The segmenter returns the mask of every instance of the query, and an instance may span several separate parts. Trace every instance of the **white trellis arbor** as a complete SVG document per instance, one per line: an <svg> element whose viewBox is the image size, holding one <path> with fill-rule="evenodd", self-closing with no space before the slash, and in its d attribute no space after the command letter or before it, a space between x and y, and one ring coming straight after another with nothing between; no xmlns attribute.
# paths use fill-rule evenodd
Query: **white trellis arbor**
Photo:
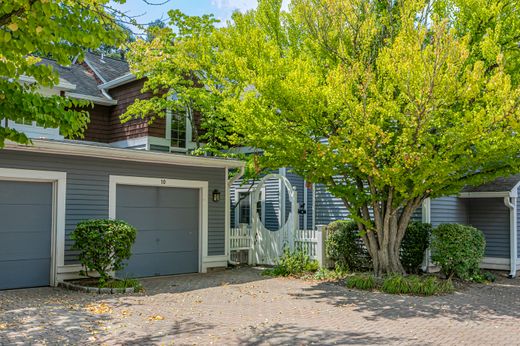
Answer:
<svg viewBox="0 0 520 346"><path fill-rule="evenodd" d="M294 248L294 234L298 226L298 213L297 192L286 177L279 174L269 174L262 178L252 193L252 216L251 233L253 237L252 252L252 264L264 264L273 265L282 254L285 247L292 249ZM261 199L261 192L266 182L271 179L278 179L281 183L283 193L287 190L291 207L289 213L285 219L281 219L279 230L271 230L267 229L256 208L257 204ZM280 208L285 210L285 206L281 202Z"/></svg>
<svg viewBox="0 0 520 346"><path fill-rule="evenodd" d="M286 247L292 251L296 249L303 251L312 259L317 260L321 265L325 264L325 236L323 226L317 226L317 229L298 229L298 211L297 192L285 176L278 174L268 174L261 180L251 193L251 207L252 219L250 226L243 224L239 227L230 229L230 262L237 264L236 259L232 259L231 252L247 251L248 257L247 263L251 265L275 265ZM286 208L286 203L290 203L291 208L289 214L281 218L281 222L278 230L268 230L260 216L257 206L266 182L275 178L281 182L282 189L281 193L288 193L288 199L281 197L280 210L282 217Z"/></svg>

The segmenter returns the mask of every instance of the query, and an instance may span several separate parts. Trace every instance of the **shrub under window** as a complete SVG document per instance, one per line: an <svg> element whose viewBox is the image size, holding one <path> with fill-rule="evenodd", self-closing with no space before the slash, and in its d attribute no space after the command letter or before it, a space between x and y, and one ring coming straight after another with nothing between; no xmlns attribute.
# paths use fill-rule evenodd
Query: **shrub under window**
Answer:
<svg viewBox="0 0 520 346"><path fill-rule="evenodd" d="M416 221L412 221L408 226L401 244L400 258L403 266L407 272L415 274L418 273L424 258L424 254L429 245L429 241L432 228L430 224Z"/></svg>
<svg viewBox="0 0 520 346"><path fill-rule="evenodd" d="M99 282L101 285L109 280L111 271L117 271L124 268L123 261L131 257L131 248L136 238L136 229L124 221L116 220L87 220L79 223L70 238L74 241L73 250L79 250L79 260L84 269L83 274L87 276L89 271L95 271L100 275Z"/></svg>
<svg viewBox="0 0 520 346"><path fill-rule="evenodd" d="M479 274L479 265L484 256L485 246L485 239L483 233L479 230L473 227L459 224L442 224L433 230L432 235L432 258L433 262L440 266L442 272L449 277L456 276L464 280L471 280L474 276Z"/></svg>
<svg viewBox="0 0 520 346"><path fill-rule="evenodd" d="M336 264L343 268L354 271L367 269L372 267L370 256L359 235L359 231L357 225L354 221L343 221L335 221L327 226L328 234L326 245L326 253L329 258L336 262Z"/></svg>

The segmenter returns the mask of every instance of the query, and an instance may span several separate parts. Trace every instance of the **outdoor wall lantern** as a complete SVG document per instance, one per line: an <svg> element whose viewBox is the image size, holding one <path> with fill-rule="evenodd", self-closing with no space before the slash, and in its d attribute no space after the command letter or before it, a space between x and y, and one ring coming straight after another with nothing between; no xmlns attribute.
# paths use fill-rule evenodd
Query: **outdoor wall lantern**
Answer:
<svg viewBox="0 0 520 346"><path fill-rule="evenodd" d="M220 195L221 197L220 191L219 191L215 189L212 194L212 198L213 202L217 202L220 201Z"/></svg>

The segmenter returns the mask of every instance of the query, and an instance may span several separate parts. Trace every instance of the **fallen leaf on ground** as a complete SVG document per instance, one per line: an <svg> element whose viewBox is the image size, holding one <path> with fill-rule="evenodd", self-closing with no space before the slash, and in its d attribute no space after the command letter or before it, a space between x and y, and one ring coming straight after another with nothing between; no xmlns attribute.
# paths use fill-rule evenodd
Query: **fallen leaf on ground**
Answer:
<svg viewBox="0 0 520 346"><path fill-rule="evenodd" d="M148 320L153 321L157 321L164 320L164 317L160 315L153 315L149 317L148 316Z"/></svg>
<svg viewBox="0 0 520 346"><path fill-rule="evenodd" d="M108 304L104 303L99 303L101 304L91 304L87 305L85 309L90 312L92 313L99 314L108 314L112 313L112 309Z"/></svg>

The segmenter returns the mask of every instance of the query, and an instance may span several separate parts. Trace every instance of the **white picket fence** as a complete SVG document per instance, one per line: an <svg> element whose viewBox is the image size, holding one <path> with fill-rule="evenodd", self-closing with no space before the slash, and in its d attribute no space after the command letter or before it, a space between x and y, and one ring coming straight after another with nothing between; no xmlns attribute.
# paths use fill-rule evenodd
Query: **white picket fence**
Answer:
<svg viewBox="0 0 520 346"><path fill-rule="evenodd" d="M322 265L326 264L325 251L325 240L326 236L325 231L325 227L318 226L316 230L297 230L293 232L293 238L294 250L300 250L305 252L311 259L316 260ZM236 254L243 251L248 251L248 264L251 264L252 253L255 251L255 242L254 240L255 234L252 234L252 229L246 225L241 225L241 227L233 228L230 229L230 262L238 262Z"/></svg>

